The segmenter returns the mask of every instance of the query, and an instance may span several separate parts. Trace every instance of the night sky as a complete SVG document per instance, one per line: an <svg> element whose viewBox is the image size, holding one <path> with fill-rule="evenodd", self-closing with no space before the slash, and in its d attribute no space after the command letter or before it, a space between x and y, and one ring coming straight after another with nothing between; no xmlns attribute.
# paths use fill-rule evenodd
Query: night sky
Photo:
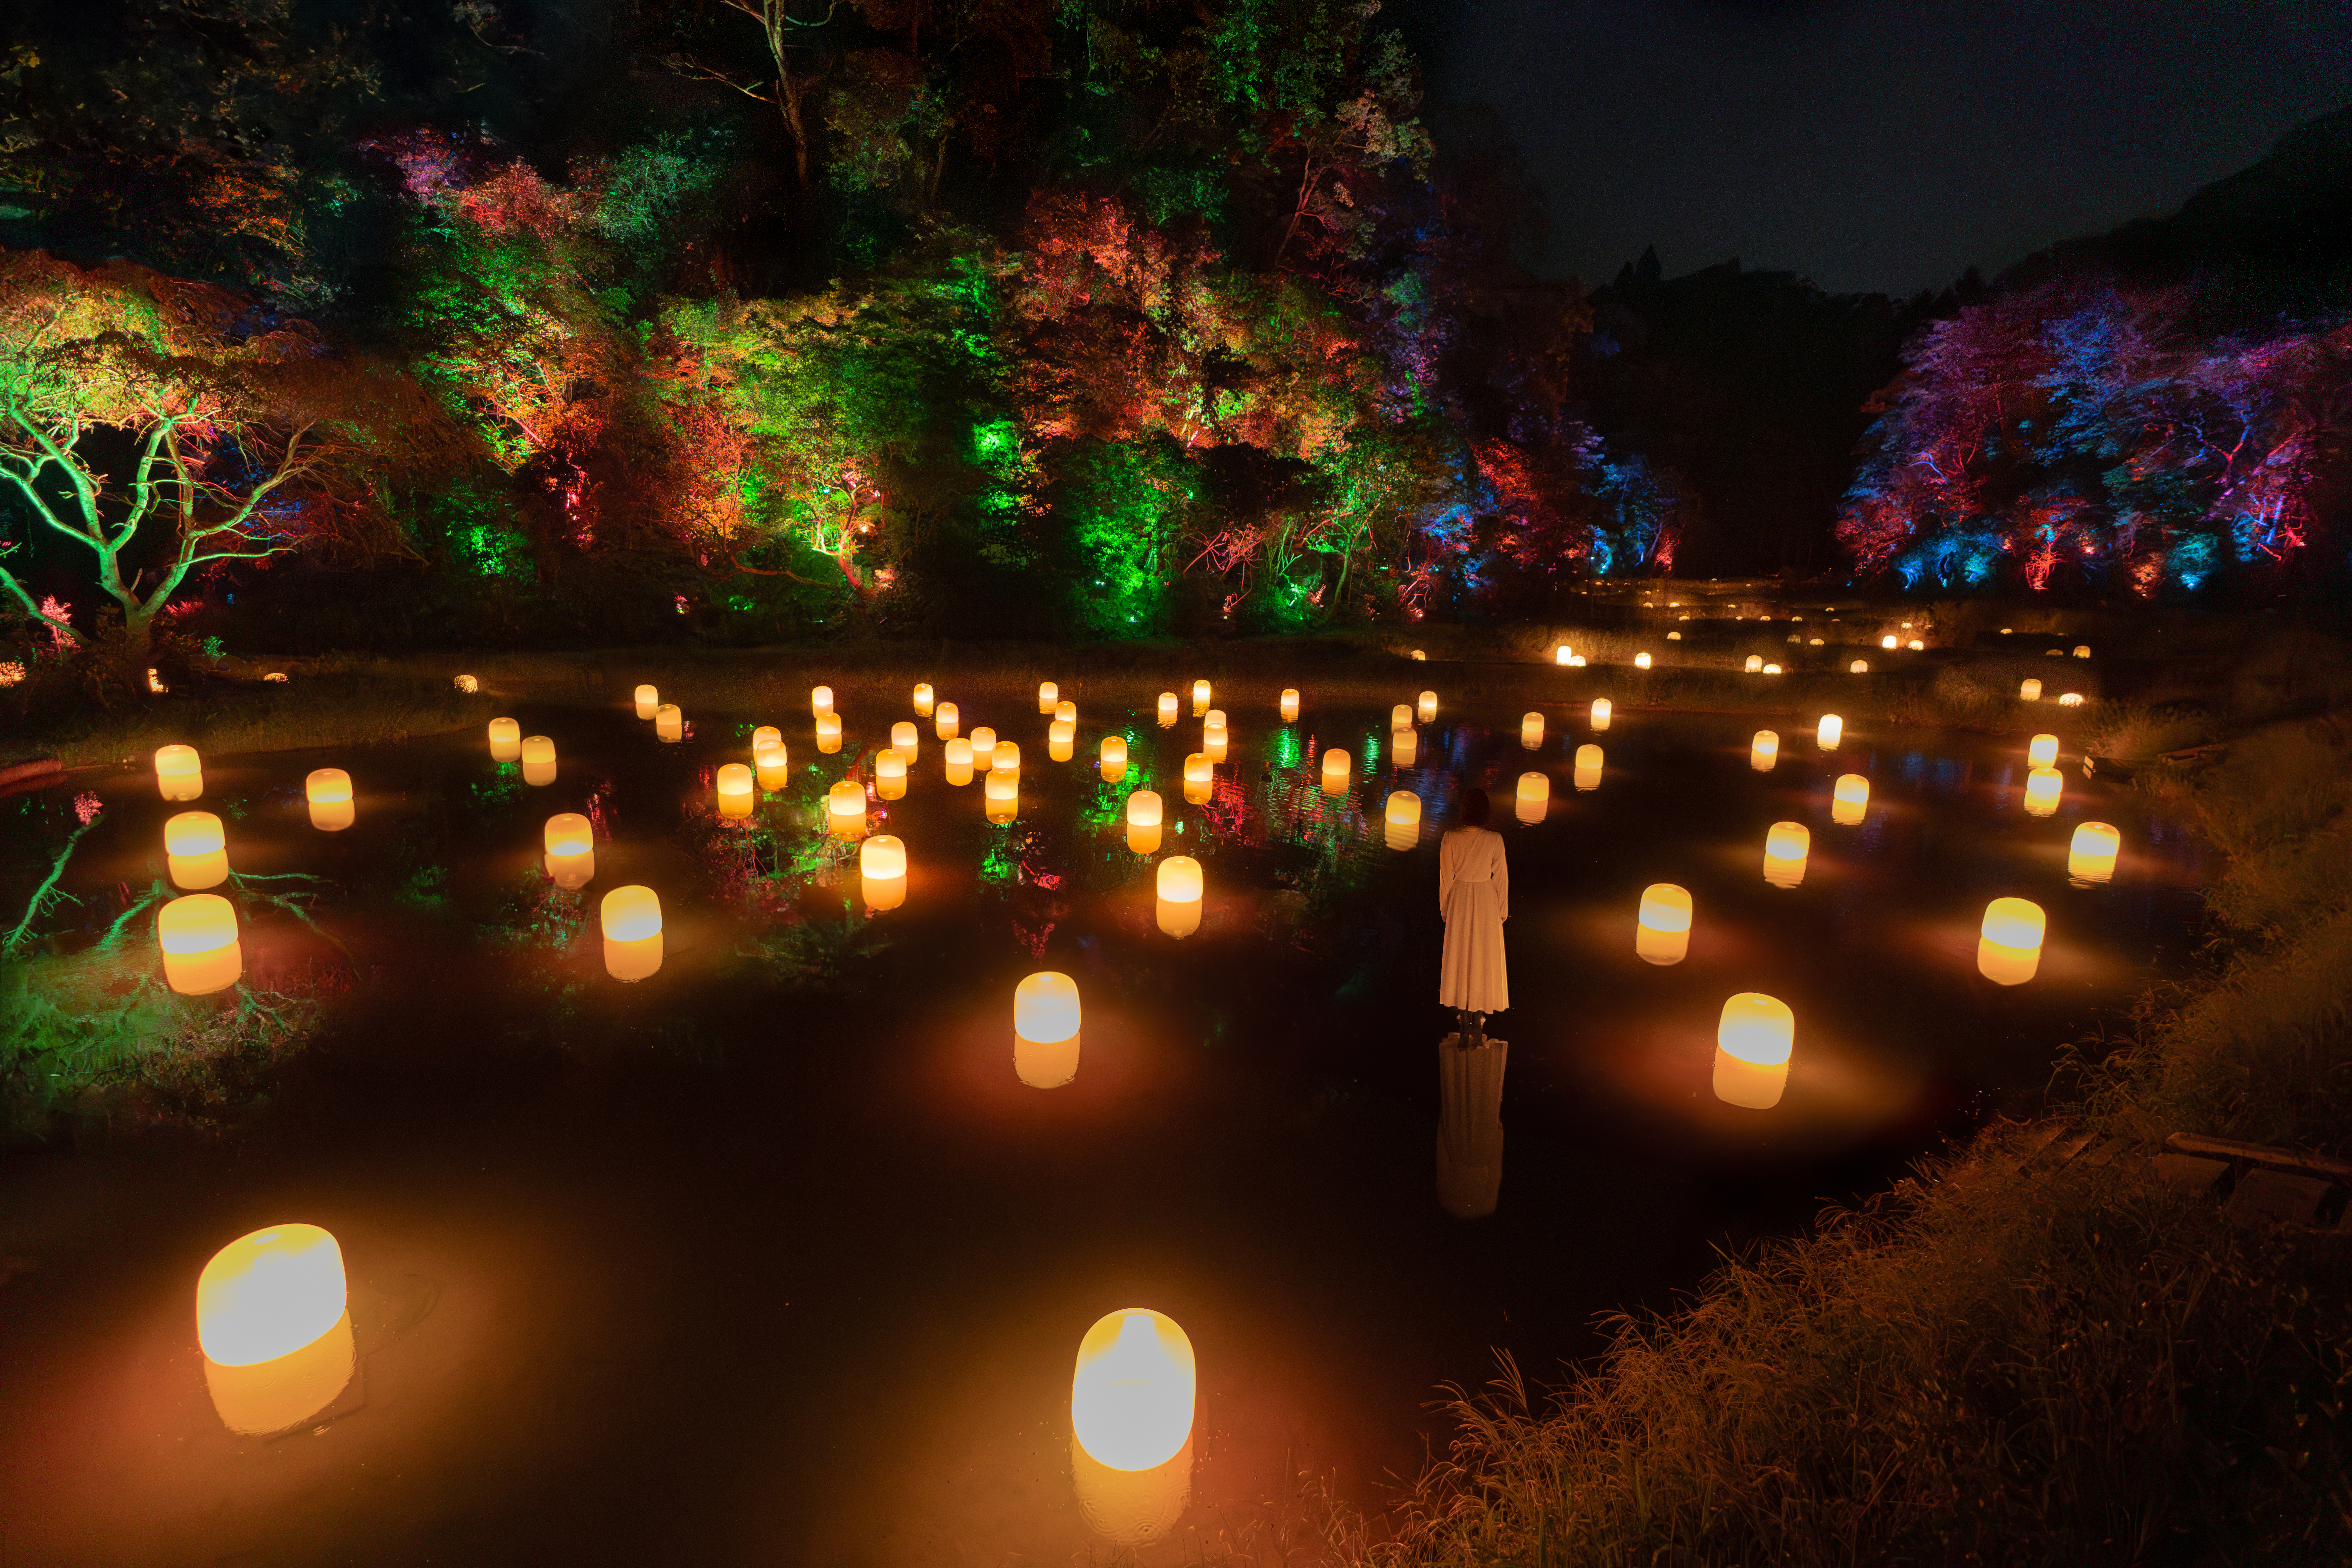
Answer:
<svg viewBox="0 0 2352 1568"><path fill-rule="evenodd" d="M1991 272L2049 243L2171 211L2199 186L2256 162L2293 125L2352 101L2352 6L2342 0L1822 0L1785 4L1727 0L1407 0L1388 8L1423 55L1433 104L1488 103L1499 113L1548 195L1552 228L1541 269L1598 284L1654 243L1669 277L1738 256L1746 267L1794 269L1831 290L1909 292L1948 284L1971 263Z"/></svg>

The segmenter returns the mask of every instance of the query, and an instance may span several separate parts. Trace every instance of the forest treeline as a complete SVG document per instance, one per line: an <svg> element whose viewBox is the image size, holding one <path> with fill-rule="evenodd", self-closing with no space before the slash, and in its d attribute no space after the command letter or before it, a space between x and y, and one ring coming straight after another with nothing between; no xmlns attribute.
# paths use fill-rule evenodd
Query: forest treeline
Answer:
<svg viewBox="0 0 2352 1568"><path fill-rule="evenodd" d="M2145 234L2132 254L2051 255L2032 277L1905 301L1828 297L1791 276L1719 268L1667 281L1652 256L1594 293L1531 272L1543 207L1489 117L1429 110L1410 53L1372 5L1304 0L1141 5L1111 0L843 0L824 9L748 0L405 10L386 1L182 0L47 10L0 69L0 585L15 662L102 645L166 659L211 637L299 646L1017 632L1091 638L1299 630L1370 622L1554 616L1589 579L1670 572L1872 574L1892 585L2120 597L2273 592L2311 563L2339 497L2347 339L2335 283L2231 310Z"/></svg>

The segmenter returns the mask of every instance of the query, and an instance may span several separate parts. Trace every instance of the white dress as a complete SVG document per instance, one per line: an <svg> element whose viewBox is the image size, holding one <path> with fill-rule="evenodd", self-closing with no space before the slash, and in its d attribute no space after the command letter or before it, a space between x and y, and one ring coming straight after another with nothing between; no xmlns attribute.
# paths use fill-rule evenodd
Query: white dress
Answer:
<svg viewBox="0 0 2352 1568"><path fill-rule="evenodd" d="M1508 880L1503 837L1489 829L1473 827L1450 830L1440 840L1438 902L1445 922L1440 994L1441 1006L1481 1013L1497 1013L1509 1007L1503 925L1508 914Z"/></svg>

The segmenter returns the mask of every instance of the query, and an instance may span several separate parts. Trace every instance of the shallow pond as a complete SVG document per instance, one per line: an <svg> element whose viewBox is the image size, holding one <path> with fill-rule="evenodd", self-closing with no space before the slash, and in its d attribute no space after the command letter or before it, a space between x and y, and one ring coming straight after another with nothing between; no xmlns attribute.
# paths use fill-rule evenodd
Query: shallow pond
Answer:
<svg viewBox="0 0 2352 1568"><path fill-rule="evenodd" d="M1105 1310L1142 1303L1181 1321L1201 1358L1193 1512L1197 1540L1296 1524L1295 1476L1330 1474L1359 1502L1419 1463L1437 1383L1481 1384L1505 1349L1538 1381L1597 1347L1596 1314L1672 1302L1727 1245L1791 1229L2000 1108L2030 1106L2061 1047L2094 1033L2193 940L2200 854L2138 796L2074 770L2055 817L2023 815L2024 748L2011 739L1894 729L1816 748L1811 719L1619 711L1606 732L1555 705L1539 751L1521 748L1517 711L1441 710L1403 769L1389 747L1389 694L1310 694L1300 722L1279 722L1272 689L1223 691L1233 746L1206 805L1183 805L1177 782L1200 723L1156 724L1150 688L1082 684L1076 761L1053 763L1033 693L977 685L940 693L1022 747L1020 816L985 823L979 784L950 788L928 721L906 797L871 805L870 824L909 847L905 905L868 913L850 848L822 834L824 792L910 716L908 695L834 678L846 744L817 752L803 684L766 683L766 706L691 711L692 736L666 746L626 707L556 689L504 692L525 731L557 739L557 782L532 788L469 732L344 753L206 758L205 806L226 818L250 984L330 997L324 1034L284 1064L268 1115L227 1135L122 1130L0 1163L0 1555L11 1562L958 1563L1110 1558L1081 1527L1068 1470L1068 1379L1077 1337ZM273 1440L230 1436L210 1408L189 1310L197 1269L227 1239L286 1218L326 1225L345 1250L362 1372L327 1421ZM1470 784L1493 788L1512 869L1503 1153L1494 1214L1464 1220L1439 1205L1436 836ZM88 944L162 875L164 803L142 768L0 804L12 910L93 806L61 886L82 902L45 922L61 953ZM1709 1089L1717 1014L1740 990L1781 997L1798 1019L1787 1097L1767 1112L1724 1106ZM1012 990L1041 967L1076 977L1085 1014L1076 1080L1040 1091L1013 1076ZM1164 851L1198 857L1209 889L1202 930L1179 942L1156 929L1150 864L1122 843L1124 797L1150 786L1169 801ZM594 899L626 881L661 893L667 958L654 979L625 986L604 974ZM2006 989L1976 975L1977 920L2003 893L2042 903L2051 932L2038 978ZM793 776L745 825L716 816L710 778L762 722L784 729ZM1688 888L1698 913L1686 961L1655 967L1633 954L1635 904L1659 880ZM539 868L541 824L560 810L596 819L598 876L583 895L555 891ZM357 779L357 825L331 835L309 826L300 781L328 763ZM2067 838L2092 816L2124 833L2113 884L2070 886ZM1813 834L1802 884L1773 888L1759 874L1766 827L1786 818ZM1396 788L1423 800L1416 843L1391 848L1380 810ZM1873 783L1862 825L1832 824L1831 781L1852 771ZM1542 821L1516 820L1511 781L1531 767L1553 780ZM1130 741L1127 781L1102 784L1093 760L1107 731ZM1318 788L1320 756L1350 752L1347 794ZM1574 788L1572 752L1603 746L1598 788ZM1749 766L1759 723L1782 735L1772 772Z"/></svg>

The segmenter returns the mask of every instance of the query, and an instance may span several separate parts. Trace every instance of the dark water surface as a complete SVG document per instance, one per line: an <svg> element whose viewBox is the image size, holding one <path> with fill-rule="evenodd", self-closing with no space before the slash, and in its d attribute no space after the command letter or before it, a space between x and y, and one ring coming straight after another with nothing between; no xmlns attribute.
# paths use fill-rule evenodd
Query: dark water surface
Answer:
<svg viewBox="0 0 2352 1568"><path fill-rule="evenodd" d="M326 1037L290 1062L272 1111L247 1132L126 1131L0 1161L0 1563L998 1563L1094 1560L1068 1481L1067 1396L1076 1340L1107 1310L1149 1304L1186 1327L1202 1365L1194 1526L1276 1519L1286 1476L1330 1472L1360 1502L1418 1463L1440 1381L1483 1382L1503 1347L1537 1378L1597 1348L1596 1313L1672 1302L1728 1243L1799 1227L1825 1198L1868 1191L1990 1110L2031 1104L2062 1044L2084 1037L2188 948L2200 855L2137 796L2077 773L2055 819L2023 816L2021 742L1914 730L1853 731L1824 756L1806 718L1620 712L1604 736L1561 706L1530 762L1513 710L1441 711L1411 770L1389 767L1386 692L1278 722L1272 689L1221 691L1234 744L1207 807L1182 805L1176 780L1200 725L1155 726L1150 689L1081 688L1077 761L1052 763L1032 693L940 680L941 694L1023 747L1021 817L986 825L978 784L950 789L929 721L907 799L874 808L914 863L905 908L867 917L849 850L819 836L824 788L909 711L907 696L832 677L850 733L839 756L816 753L807 710L689 711L697 734L665 747L621 705L518 690L508 710L562 748L558 783L531 789L469 732L360 752L206 758L207 792L240 873L323 878L245 885L248 981L339 985ZM320 1223L344 1248L364 1370L347 1413L289 1438L233 1437L211 1412L192 1330L193 1281L215 1247L262 1224ZM1456 1220L1435 1202L1435 837L1465 784L1495 788L1512 871L1506 1157L1496 1213ZM88 940L162 872L163 803L144 770L76 781L104 805L68 870ZM1753 988L1785 999L1799 1023L1788 1097L1766 1113L1723 1107L1708 1089L1715 1021L1727 995ZM1076 1081L1043 1092L1013 1079L1011 992L1039 967L1076 976L1086 1015ZM1169 799L1167 848L1204 863L1208 921L1181 944L1154 929L1150 865L1120 841L1124 796L1142 786ZM625 987L604 975L593 900L630 880L660 891L669 952L658 977ZM2051 912L2041 977L2007 991L1975 976L1975 926L1989 898L2019 893ZM713 816L709 779L762 721L784 728L795 775L748 828ZM544 817L582 808L611 832L586 895L554 893L537 869ZM1688 960L1660 969L1633 955L1635 902L1653 880L1689 887L1698 916ZM0 805L0 846L33 866L75 826L67 791ZM2120 826L2126 852L2112 887L2070 888L2064 846L2086 816ZM358 826L331 837L307 826L301 777L330 763L358 779ZM1774 889L1759 875L1764 829L1783 817L1811 826L1814 854L1801 888ZM1385 847L1379 805L1398 786L1426 803L1419 847ZM1510 820L1510 781L1532 764L1555 781L1546 822ZM1830 824L1830 780L1853 770L1874 783L1864 826ZM1091 763L1106 725L1132 738L1129 780L1102 785ZM1319 753L1337 744L1359 761L1350 796L1318 793ZM1598 791L1571 790L1570 753L1597 739L1607 758ZM1768 722L1783 736L1775 772L1750 771L1748 736ZM268 900L303 890L316 931Z"/></svg>

